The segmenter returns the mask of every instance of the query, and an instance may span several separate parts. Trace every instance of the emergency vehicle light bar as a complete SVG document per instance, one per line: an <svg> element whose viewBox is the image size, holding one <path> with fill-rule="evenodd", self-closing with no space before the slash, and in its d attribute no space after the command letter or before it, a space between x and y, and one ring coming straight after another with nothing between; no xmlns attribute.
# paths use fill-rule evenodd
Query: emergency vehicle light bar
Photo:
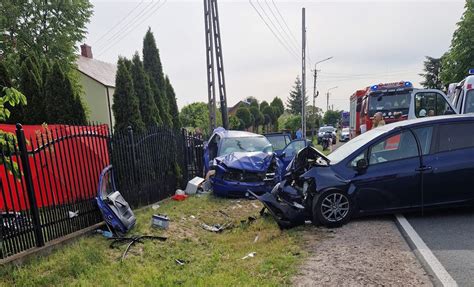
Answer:
<svg viewBox="0 0 474 287"><path fill-rule="evenodd" d="M469 75L474 75L474 69L469 69Z"/></svg>
<svg viewBox="0 0 474 287"><path fill-rule="evenodd" d="M376 85L374 85L370 87L371 91L375 91L380 90L398 88L410 88L412 87L412 83L407 81L400 81L402 82L388 83L383 83Z"/></svg>

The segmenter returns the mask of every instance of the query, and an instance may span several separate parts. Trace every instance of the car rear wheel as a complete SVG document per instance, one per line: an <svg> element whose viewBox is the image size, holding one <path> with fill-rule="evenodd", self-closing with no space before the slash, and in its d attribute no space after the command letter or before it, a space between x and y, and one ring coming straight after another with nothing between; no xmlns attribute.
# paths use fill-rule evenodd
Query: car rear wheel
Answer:
<svg viewBox="0 0 474 287"><path fill-rule="evenodd" d="M339 227L343 225L348 222L352 214L353 209L353 205L348 195L344 192L335 190L331 190L314 197L313 202L312 210L313 222L317 222L327 227Z"/></svg>

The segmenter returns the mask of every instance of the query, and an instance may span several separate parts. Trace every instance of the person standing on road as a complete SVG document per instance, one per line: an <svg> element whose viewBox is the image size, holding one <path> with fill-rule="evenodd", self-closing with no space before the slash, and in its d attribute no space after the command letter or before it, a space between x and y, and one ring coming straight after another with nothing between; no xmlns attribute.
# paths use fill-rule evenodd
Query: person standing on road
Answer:
<svg viewBox="0 0 474 287"><path fill-rule="evenodd" d="M377 112L374 116L373 125L374 128L380 127L385 125L385 120L384 122L383 116L381 112Z"/></svg>
<svg viewBox="0 0 474 287"><path fill-rule="evenodd" d="M300 127L296 132L296 139L302 139L303 134L302 136L302 130Z"/></svg>

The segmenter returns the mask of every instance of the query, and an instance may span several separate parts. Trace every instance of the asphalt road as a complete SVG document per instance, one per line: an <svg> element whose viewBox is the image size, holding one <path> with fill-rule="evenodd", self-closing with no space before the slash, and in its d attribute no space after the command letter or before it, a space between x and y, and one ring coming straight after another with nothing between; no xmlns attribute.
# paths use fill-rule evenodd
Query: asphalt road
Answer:
<svg viewBox="0 0 474 287"><path fill-rule="evenodd" d="M423 216L420 214L405 214L406 218L447 271L460 286L474 286L474 208L464 208L462 209L450 209L426 212Z"/></svg>

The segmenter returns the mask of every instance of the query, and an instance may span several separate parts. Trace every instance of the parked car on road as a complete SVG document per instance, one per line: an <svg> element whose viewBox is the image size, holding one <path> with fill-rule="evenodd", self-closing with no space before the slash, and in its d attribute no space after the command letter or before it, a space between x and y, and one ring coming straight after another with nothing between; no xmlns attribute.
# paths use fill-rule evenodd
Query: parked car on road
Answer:
<svg viewBox="0 0 474 287"><path fill-rule="evenodd" d="M336 144L337 139L336 130L333 126L323 126L325 127L320 127L318 131L318 137L317 141L319 145L320 144L322 143L322 139L326 132L330 131L331 132L333 136L333 140L332 144Z"/></svg>
<svg viewBox="0 0 474 287"><path fill-rule="evenodd" d="M260 196L255 195L271 212L281 227L287 227L302 223L309 218L316 224L322 224L329 227L340 226L356 216L404 211L445 206L472 205L474 198L474 133L468 131L474 131L474 116L462 115L450 116L428 117L422 119L397 122L371 130L353 139L326 157L312 147L303 148L289 165L281 182L275 186L271 193Z"/></svg>
<svg viewBox="0 0 474 287"><path fill-rule="evenodd" d="M348 128L343 128L340 134L339 139L340 142L345 142L349 141L350 137L350 129Z"/></svg>

